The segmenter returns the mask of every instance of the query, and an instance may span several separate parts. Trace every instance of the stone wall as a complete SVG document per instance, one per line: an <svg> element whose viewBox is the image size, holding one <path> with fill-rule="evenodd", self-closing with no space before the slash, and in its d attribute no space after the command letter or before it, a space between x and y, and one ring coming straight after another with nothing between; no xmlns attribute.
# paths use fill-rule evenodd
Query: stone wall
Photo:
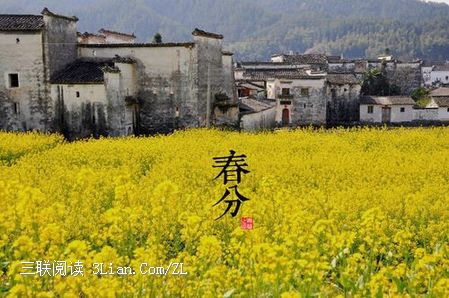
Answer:
<svg viewBox="0 0 449 298"><path fill-rule="evenodd" d="M439 120L438 113L438 108L427 108L425 109L414 109L413 111L414 115L413 116L413 120L431 121L435 121Z"/></svg>
<svg viewBox="0 0 449 298"><path fill-rule="evenodd" d="M282 114L284 109L288 109L290 117L290 125L294 126L312 124L320 125L326 123L326 101L325 80L323 76L322 78L310 79L295 79L287 81L275 80L275 88L277 95L277 104L276 121L278 125L282 125ZM280 96L282 88L290 88L291 95L285 98ZM308 95L303 95L301 89L308 89Z"/></svg>
<svg viewBox="0 0 449 298"><path fill-rule="evenodd" d="M59 85L52 85L51 92L54 103L54 116L55 124L64 135L69 139L81 138L91 136L108 135L106 89L104 84L75 84L73 85L61 84Z"/></svg>
<svg viewBox="0 0 449 298"><path fill-rule="evenodd" d="M423 80L420 63L397 63L394 67L387 69L387 77L391 83L399 87L401 91L401 95L410 95L413 91L421 86L423 82Z"/></svg>
<svg viewBox="0 0 449 298"><path fill-rule="evenodd" d="M47 96L48 96L43 59L42 32L0 32L0 111L3 114L0 121L0 129L15 130L21 130L38 129L47 130L51 128L50 125L49 111ZM10 88L9 77L11 73L18 74L19 82L19 87L15 88Z"/></svg>
<svg viewBox="0 0 449 298"><path fill-rule="evenodd" d="M193 44L181 44L172 46L135 46L131 45L119 46L80 46L80 57L105 57L112 58L116 55L123 57L132 57L136 62L136 96L139 101L140 109L140 133L148 134L169 132L178 126L183 127L195 127L199 125L198 116L198 94L195 50ZM178 109L179 117L177 117L176 109Z"/></svg>
<svg viewBox="0 0 449 298"><path fill-rule="evenodd" d="M257 131L265 129L270 129L276 126L275 116L276 118L276 107L275 106L256 113L246 114L241 117L240 126L242 130L249 131Z"/></svg>
<svg viewBox="0 0 449 298"><path fill-rule="evenodd" d="M52 78L55 73L63 69L67 65L76 60L78 55L77 46L77 30L76 23L77 19L54 15L50 13L44 13L43 15L45 24L44 37L44 41L45 55L44 59L48 70L48 79Z"/></svg>
<svg viewBox="0 0 449 298"><path fill-rule="evenodd" d="M339 85L327 83L326 89L327 105L327 116L326 120L327 124L349 123L359 121L360 117L360 96L361 86L357 84L349 84Z"/></svg>
<svg viewBox="0 0 449 298"><path fill-rule="evenodd" d="M140 133L148 134L169 132L177 128L187 128L227 123L232 120L238 125L236 91L233 77L232 58L223 57L221 40L203 36L194 36L194 43L149 45L106 45L102 46L84 45L80 46L79 53L81 57L106 57L111 58L117 55L124 57L131 57L136 60L137 72L137 96L139 103Z"/></svg>

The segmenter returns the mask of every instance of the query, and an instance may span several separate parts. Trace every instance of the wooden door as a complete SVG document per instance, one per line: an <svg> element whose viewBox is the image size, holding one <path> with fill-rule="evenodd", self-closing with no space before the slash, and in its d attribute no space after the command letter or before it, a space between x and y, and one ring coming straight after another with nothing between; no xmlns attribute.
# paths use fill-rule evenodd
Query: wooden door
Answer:
<svg viewBox="0 0 449 298"><path fill-rule="evenodd" d="M288 110L288 108L284 108L282 112L282 125L284 126L288 126L290 122L289 108Z"/></svg>
<svg viewBox="0 0 449 298"><path fill-rule="evenodd" d="M387 123L389 123L391 120L391 108L389 107L383 107L382 110L382 122Z"/></svg>

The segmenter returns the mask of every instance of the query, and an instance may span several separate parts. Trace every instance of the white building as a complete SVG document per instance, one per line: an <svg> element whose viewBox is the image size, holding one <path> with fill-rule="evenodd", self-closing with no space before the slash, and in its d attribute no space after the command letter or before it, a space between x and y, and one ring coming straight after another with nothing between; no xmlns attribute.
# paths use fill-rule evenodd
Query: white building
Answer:
<svg viewBox="0 0 449 298"><path fill-rule="evenodd" d="M432 97L431 101L428 105L427 108L438 108L438 120L443 121L449 121L449 97Z"/></svg>
<svg viewBox="0 0 449 298"><path fill-rule="evenodd" d="M431 84L449 84L449 64L445 64L445 65L434 66L432 69L430 76Z"/></svg>
<svg viewBox="0 0 449 298"><path fill-rule="evenodd" d="M414 115L413 108L415 104L414 100L410 97L402 96L390 96L386 97L374 96L365 96L361 98L360 109L360 122L387 123L409 122L414 120Z"/></svg>
<svg viewBox="0 0 449 298"><path fill-rule="evenodd" d="M431 101L430 102L427 106L426 108L431 109L431 108L436 109L438 109L438 113L437 120L444 121L448 121L449 119L449 88L445 87L440 87L430 92Z"/></svg>

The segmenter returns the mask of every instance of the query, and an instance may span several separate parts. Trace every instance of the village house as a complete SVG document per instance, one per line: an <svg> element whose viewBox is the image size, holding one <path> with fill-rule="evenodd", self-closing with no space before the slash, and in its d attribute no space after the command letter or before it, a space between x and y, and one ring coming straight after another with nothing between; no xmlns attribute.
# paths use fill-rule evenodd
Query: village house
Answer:
<svg viewBox="0 0 449 298"><path fill-rule="evenodd" d="M359 121L359 100L361 87L360 82L353 73L327 73L325 63L327 56L311 54L303 57L288 55L273 56L272 61L268 62L241 62L237 64L235 78L238 83L240 97L250 96L259 99L265 98L276 102L276 108L275 121L278 126L293 126L311 124L322 125L326 124L351 123ZM260 91L264 88L265 92Z"/></svg>
<svg viewBox="0 0 449 298"><path fill-rule="evenodd" d="M360 100L361 86L361 81L357 79L355 74L349 73L328 73L326 77L326 82L327 86L326 91L327 104L326 119L326 123L332 125L353 123L359 121Z"/></svg>
<svg viewBox="0 0 449 298"><path fill-rule="evenodd" d="M449 63L446 61L438 61L424 60L422 63L422 68L423 86L429 87L431 86L435 86L442 83L441 82L440 80L446 77L446 73L434 73L433 74L434 70L438 72L440 71L447 72L448 77L449 75L449 71L443 71L449 67Z"/></svg>
<svg viewBox="0 0 449 298"><path fill-rule="evenodd" d="M77 34L78 38L78 44L110 44L131 43L135 43L137 37L133 34L123 33L104 29L100 29L97 34L86 32L82 33L78 32Z"/></svg>
<svg viewBox="0 0 449 298"><path fill-rule="evenodd" d="M426 109L430 110L434 109L435 111L436 117L435 115L436 120L443 121L449 121L449 87L441 87L431 91L429 95L431 99L429 103L426 107Z"/></svg>
<svg viewBox="0 0 449 298"><path fill-rule="evenodd" d="M0 129L13 130L25 130L36 129L50 132L54 127L54 112L53 103L50 96L50 79L67 65L77 59L77 38L76 23L78 19L74 17L61 16L51 13L48 9L44 9L41 15L0 15L0 73L4 80L0 87Z"/></svg>
<svg viewBox="0 0 449 298"><path fill-rule="evenodd" d="M360 122L383 123L393 123L410 122L414 120L414 112L413 108L415 104L414 100L410 97L404 96L388 96L384 97L376 96L362 96L360 103Z"/></svg>
<svg viewBox="0 0 449 298"><path fill-rule="evenodd" d="M442 64L444 65L439 65L433 66L430 75L430 84L433 85L449 85L449 64Z"/></svg>
<svg viewBox="0 0 449 298"><path fill-rule="evenodd" d="M438 109L437 120L442 121L449 121L449 96L441 96L437 97L432 97L430 102L427 107L427 108L431 109L434 108Z"/></svg>
<svg viewBox="0 0 449 298"><path fill-rule="evenodd" d="M0 129L23 130L64 131L71 137L81 137L93 134L118 136L139 133L147 134L170 131L176 128L198 127L214 125L236 125L238 121L238 105L233 70L232 53L222 51L222 35L194 29L192 42L178 43L144 44L135 43L134 36L106 30L99 30L104 40L89 39L79 42L76 28L77 18L57 15L44 8L42 15L0 15L0 71L5 79L0 88Z"/></svg>

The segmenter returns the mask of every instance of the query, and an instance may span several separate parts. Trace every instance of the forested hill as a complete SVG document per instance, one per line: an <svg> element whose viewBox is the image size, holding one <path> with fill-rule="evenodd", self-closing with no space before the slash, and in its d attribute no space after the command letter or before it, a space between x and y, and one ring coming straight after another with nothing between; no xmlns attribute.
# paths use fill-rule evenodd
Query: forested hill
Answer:
<svg viewBox="0 0 449 298"><path fill-rule="evenodd" d="M383 52L385 48L389 48L393 54L403 58L414 58L449 59L449 6L444 4L426 3L415 0L129 0L125 1L119 0L0 0L0 13L39 13L45 5L56 12L80 17L79 31L96 31L102 27L127 32L134 32L143 41L150 41L156 32L161 32L164 41L175 41L190 40L190 34L193 28L197 27L224 34L227 48L235 51L238 58L251 59L266 59L273 53L294 51L299 52L313 51L349 57L374 57Z"/></svg>

